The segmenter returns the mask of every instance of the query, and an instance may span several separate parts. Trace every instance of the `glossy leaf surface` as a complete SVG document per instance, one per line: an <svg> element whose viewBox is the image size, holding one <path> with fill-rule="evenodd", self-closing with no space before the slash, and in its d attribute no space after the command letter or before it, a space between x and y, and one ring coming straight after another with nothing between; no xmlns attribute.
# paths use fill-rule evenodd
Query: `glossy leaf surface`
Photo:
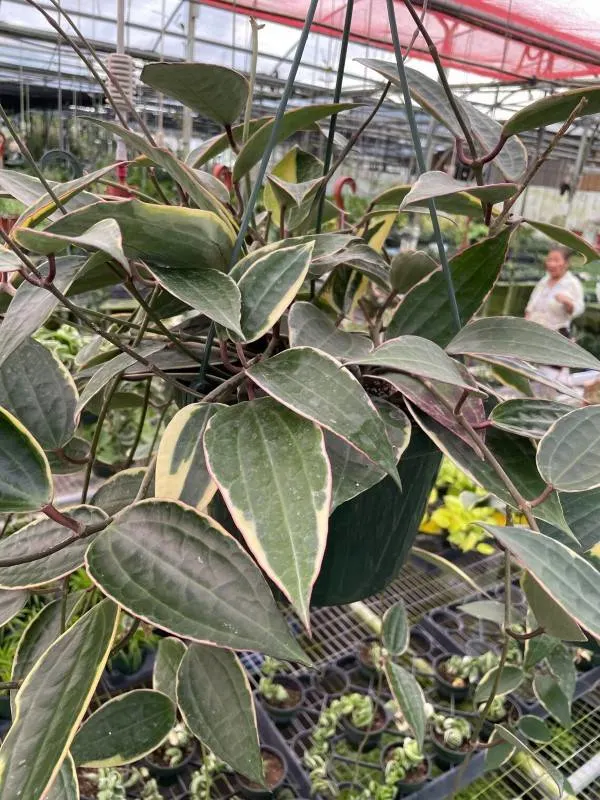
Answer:
<svg viewBox="0 0 600 800"><path fill-rule="evenodd" d="M303 301L296 301L292 306L288 315L288 327L291 347L311 347L319 349L338 359L354 359L364 356L372 350L372 343L364 334L347 332L339 329L335 326L333 319L312 303Z"/></svg>
<svg viewBox="0 0 600 800"><path fill-rule="evenodd" d="M390 661L385 670L389 687L406 721L410 727L420 747L423 746L426 725L425 706L425 699L421 687L414 676L403 667Z"/></svg>
<svg viewBox="0 0 600 800"><path fill-rule="evenodd" d="M153 673L153 687L156 691L161 692L169 697L173 704L177 704L176 684L177 674L180 665L187 648L185 644L179 639L174 637L165 637L160 639L157 649Z"/></svg>
<svg viewBox="0 0 600 800"><path fill-rule="evenodd" d="M230 648L259 650L284 659L304 660L304 655L291 636L258 569L239 544L211 519L178 502L161 500L145 500L125 509L106 530L99 535L87 551L86 562L89 574L95 582L129 612L182 637Z"/></svg>
<svg viewBox="0 0 600 800"><path fill-rule="evenodd" d="M267 393L297 413L314 421L347 441L387 472L394 480L399 481L396 468L396 462L391 445L387 437L384 424L361 385L339 362L321 351L306 347L290 349L247 370L249 377Z"/></svg>
<svg viewBox="0 0 600 800"><path fill-rule="evenodd" d="M331 497L331 473L321 429L312 422L301 417L271 398L262 398L220 410L209 420L204 439L207 464L248 547L262 568L287 596L305 625L309 626L309 606L312 587L318 575L325 548Z"/></svg>
<svg viewBox="0 0 600 800"><path fill-rule="evenodd" d="M0 407L0 474L2 478L0 485L0 512L18 512L37 511L52 501L53 494L52 478L46 456L38 443L16 418Z"/></svg>
<svg viewBox="0 0 600 800"><path fill-rule="evenodd" d="M522 132L566 121L582 100L586 101L577 117L594 114L600 111L600 86L593 86L575 89L565 92L552 94L531 103L518 111L505 122L503 128L503 134L506 138Z"/></svg>
<svg viewBox="0 0 600 800"><path fill-rule="evenodd" d="M213 753L243 775L262 784L263 779L255 712L250 686L245 672L236 655L226 650L198 644L191 644L182 660L177 677L177 693L178 703L187 726Z"/></svg>
<svg viewBox="0 0 600 800"><path fill-rule="evenodd" d="M553 423L573 409L566 404L553 401L535 398L509 399L495 406L489 417L495 426L512 433L537 439L542 438Z"/></svg>
<svg viewBox="0 0 600 800"><path fill-rule="evenodd" d="M200 510L207 506L216 490L216 485L207 467L203 444L205 431L210 420L218 410L226 407L220 404L209 404L195 403L182 408L173 418L165 430L159 444L155 480L155 491L156 497L181 501Z"/></svg>
<svg viewBox="0 0 600 800"><path fill-rule="evenodd" d="M85 615L50 646L27 676L16 697L16 714L11 728L0 749L0 799L5 800L38 800L56 777L104 668L117 623L117 607L109 601L103 601Z"/></svg>
<svg viewBox="0 0 600 800"><path fill-rule="evenodd" d="M600 406L590 406L584 408L576 409L558 419L546 433L540 442L537 454L537 464L543 478L551 485L564 492L583 491L600 487Z"/></svg>
<svg viewBox="0 0 600 800"><path fill-rule="evenodd" d="M71 745L71 754L77 766L84 765L90 767L116 767L136 761L160 746L176 722L175 706L169 697L157 691L146 689L139 689L124 693L106 702L87 718L77 733Z"/></svg>
<svg viewBox="0 0 600 800"><path fill-rule="evenodd" d="M382 638L383 644L387 651L393 656L401 656L407 649L409 644L410 628L405 606L402 601L399 601L386 611L383 617Z"/></svg>

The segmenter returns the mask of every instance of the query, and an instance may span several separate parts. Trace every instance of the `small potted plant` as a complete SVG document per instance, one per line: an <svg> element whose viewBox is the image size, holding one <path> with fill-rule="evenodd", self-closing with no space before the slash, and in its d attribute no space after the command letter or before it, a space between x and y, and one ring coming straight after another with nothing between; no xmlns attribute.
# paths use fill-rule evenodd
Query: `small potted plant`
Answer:
<svg viewBox="0 0 600 800"><path fill-rule="evenodd" d="M590 650L583 648L576 648L574 652L573 661L577 671L586 672L590 670L597 665L596 662L598 657Z"/></svg>
<svg viewBox="0 0 600 800"><path fill-rule="evenodd" d="M78 769L77 774L81 800L124 800L127 796L127 790L140 785L148 775L146 770L131 769L128 774L117 768L100 768L98 769Z"/></svg>
<svg viewBox="0 0 600 800"><path fill-rule="evenodd" d="M515 703L509 698L502 696L496 696L492 701L485 720L482 727L480 737L483 741L487 741L492 734L495 724L503 724L512 727L516 726L520 718L521 714L519 709ZM481 703L478 708L479 713L482 713L486 703Z"/></svg>
<svg viewBox="0 0 600 800"><path fill-rule="evenodd" d="M265 800L272 797L272 794L281 787L285 780L287 773L287 767L284 758L273 748L263 745L260 750L263 766L264 782L264 786L249 780L244 776L238 775L238 779L240 786L239 792L242 796L251 800Z"/></svg>
<svg viewBox="0 0 600 800"><path fill-rule="evenodd" d="M144 762L151 774L160 779L173 779L176 775L184 770L195 754L196 744L194 737L183 723L177 723L170 732L166 740L161 746L145 757Z"/></svg>
<svg viewBox="0 0 600 800"><path fill-rule="evenodd" d="M375 637L368 637L361 642L356 652L359 672L361 676L369 680L377 676L381 668L381 663L382 649L380 641Z"/></svg>
<svg viewBox="0 0 600 800"><path fill-rule="evenodd" d="M205 751L201 768L192 773L187 800L210 800L211 796L211 790L214 783L215 776L227 770L228 766L210 751Z"/></svg>
<svg viewBox="0 0 600 800"><path fill-rule="evenodd" d="M387 716L385 708L381 703L370 696L358 693L352 693L333 701L332 706L339 703L340 720L346 739L355 746L362 746L365 751L372 749L378 745L387 723Z"/></svg>
<svg viewBox="0 0 600 800"><path fill-rule="evenodd" d="M403 796L416 792L427 779L430 773L430 763L428 758L415 740L407 736L401 744L392 743L383 751L382 760L385 776L385 785L395 788L397 792L396 796Z"/></svg>
<svg viewBox="0 0 600 800"><path fill-rule="evenodd" d="M108 661L106 677L110 688L117 689L124 689L142 685L148 682L151 678L154 660L154 650L159 637L151 631L149 626L142 624L124 646ZM120 627L123 636L133 622L130 617L124 615Z"/></svg>
<svg viewBox="0 0 600 800"><path fill-rule="evenodd" d="M494 653L489 651L479 656L442 655L435 661L435 669L436 687L439 694L445 698L463 699L467 697L472 689L484 674L498 665L499 657Z"/></svg>
<svg viewBox="0 0 600 800"><path fill-rule="evenodd" d="M278 725L288 724L294 717L302 706L304 693L302 685L296 678L280 673L281 662L266 656L261 666L261 676L259 681L258 692L268 713Z"/></svg>
<svg viewBox="0 0 600 800"><path fill-rule="evenodd" d="M347 691L350 684L350 679L348 673L342 666L338 665L329 664L325 666L315 675L314 680L319 689L327 693L331 698L340 697Z"/></svg>
<svg viewBox="0 0 600 800"><path fill-rule="evenodd" d="M439 765L446 769L462 762L472 748L471 740L472 732L471 724L465 718L447 716L442 713L434 713L431 718L432 732L432 742L435 753L435 758Z"/></svg>

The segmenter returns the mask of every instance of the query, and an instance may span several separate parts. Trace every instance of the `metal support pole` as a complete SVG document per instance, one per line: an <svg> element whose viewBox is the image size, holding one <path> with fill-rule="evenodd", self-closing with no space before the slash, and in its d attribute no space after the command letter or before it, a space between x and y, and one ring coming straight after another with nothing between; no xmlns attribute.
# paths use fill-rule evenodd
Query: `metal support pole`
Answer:
<svg viewBox="0 0 600 800"><path fill-rule="evenodd" d="M187 62L193 62L195 55L195 46L196 24L198 13L198 6L195 0L188 0L188 16L186 38L186 51L185 58ZM183 113L182 148L184 153L188 152L191 144L192 126L192 111L184 106Z"/></svg>

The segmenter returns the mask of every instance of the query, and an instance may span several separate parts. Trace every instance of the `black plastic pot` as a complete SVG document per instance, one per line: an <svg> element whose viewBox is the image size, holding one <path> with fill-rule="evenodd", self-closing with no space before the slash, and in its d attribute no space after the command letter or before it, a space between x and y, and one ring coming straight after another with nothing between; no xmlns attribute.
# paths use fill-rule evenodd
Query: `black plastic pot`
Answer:
<svg viewBox="0 0 600 800"><path fill-rule="evenodd" d="M299 699L297 703L291 706L278 706L272 705L268 699L259 694L260 700L270 717L274 720L277 725L285 725L290 723L303 705L304 697L304 688L300 681L291 676L285 675L275 675L274 682L289 690L293 690L299 693Z"/></svg>
<svg viewBox="0 0 600 800"><path fill-rule="evenodd" d="M287 765L284 756L275 749L267 746L261 746L261 755L266 754L277 757L281 763L283 771L281 778L274 784L266 788L250 782L242 776L238 776L239 787L239 792L242 796L251 800L267 800L272 797L273 793L282 786L285 781L287 774Z"/></svg>
<svg viewBox="0 0 600 800"><path fill-rule="evenodd" d="M458 750L447 747L439 736L433 731L431 738L432 745L434 750L434 756L437 763L442 767L446 769L454 766L463 762L471 749Z"/></svg>
<svg viewBox="0 0 600 800"><path fill-rule="evenodd" d="M378 746L387 723L388 717L387 711L381 702L374 700L375 712L375 725L372 730L368 731L354 726L351 721L350 717L344 716L341 720L341 724L346 740L351 744L357 747L362 746L363 751L368 751L373 749Z"/></svg>
<svg viewBox="0 0 600 800"><path fill-rule="evenodd" d="M194 740L187 754L180 763L174 766L166 766L155 763L151 759L151 754L147 756L143 759L144 766L146 766L151 774L160 782L169 783L174 781L179 774L186 770L188 766L196 754L196 744Z"/></svg>
<svg viewBox="0 0 600 800"><path fill-rule="evenodd" d="M340 665L327 665L315 676L314 680L318 689L323 691L331 698L336 698L341 696L346 693L350 684L350 678L344 668Z"/></svg>
<svg viewBox="0 0 600 800"><path fill-rule="evenodd" d="M398 575L408 556L418 530L430 491L436 476L441 458L440 452L415 425L412 432L410 444L399 462L399 472L403 487L402 493L390 477L386 478L367 491L338 507L330 517L327 545L320 573L314 588L311 601L314 606L340 605L362 600L380 591Z"/></svg>
<svg viewBox="0 0 600 800"><path fill-rule="evenodd" d="M104 676L104 681L110 690L126 689L141 686L146 684L151 681L155 658L155 650L150 648L145 648L142 662L138 670L131 672L127 671L126 663L119 659L119 653L113 660L110 667L106 669Z"/></svg>
<svg viewBox="0 0 600 800"><path fill-rule="evenodd" d="M396 785L398 790L396 797L402 797L419 791L423 785L428 779L431 773L431 762L429 756L425 755L426 771L419 780L405 780L399 781ZM401 746L401 742L389 744L382 752L381 764L384 770L388 760L388 755L395 749Z"/></svg>
<svg viewBox="0 0 600 800"><path fill-rule="evenodd" d="M368 657L364 651L365 649L370 650L370 646L380 641L377 637L368 637L363 639L356 650L356 657L357 657L359 673L368 680L377 676L378 675L378 671L376 667Z"/></svg>
<svg viewBox="0 0 600 800"><path fill-rule="evenodd" d="M500 724L509 728L516 727L521 717L521 711L517 704L510 698L506 698L506 702L509 707L507 714L503 719L497 721L497 723L487 719L484 721L480 735L480 739L485 742L487 742L493 732L495 724Z"/></svg>
<svg viewBox="0 0 600 800"><path fill-rule="evenodd" d="M468 697L472 687L468 684L464 687L459 687L455 686L440 673L440 665L451 657L449 654L444 654L437 657L434 662L436 688L441 697L448 699L453 698L456 700L464 699Z"/></svg>

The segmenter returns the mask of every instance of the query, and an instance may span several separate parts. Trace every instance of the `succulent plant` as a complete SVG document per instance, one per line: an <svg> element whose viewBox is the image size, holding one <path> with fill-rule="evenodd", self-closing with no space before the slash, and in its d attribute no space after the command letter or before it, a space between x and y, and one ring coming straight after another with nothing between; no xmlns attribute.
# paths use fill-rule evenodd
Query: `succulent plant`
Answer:
<svg viewBox="0 0 600 800"><path fill-rule="evenodd" d="M435 733L443 739L443 742L446 747L457 750L470 741L472 730L470 723L466 719L459 717L450 717L440 713L435 713L431 719Z"/></svg>
<svg viewBox="0 0 600 800"><path fill-rule="evenodd" d="M265 657L261 666L261 675L258 688L260 694L268 701L279 703L283 703L289 699L289 692L285 687L274 680L277 673L281 671L281 663L275 659L269 657Z"/></svg>

